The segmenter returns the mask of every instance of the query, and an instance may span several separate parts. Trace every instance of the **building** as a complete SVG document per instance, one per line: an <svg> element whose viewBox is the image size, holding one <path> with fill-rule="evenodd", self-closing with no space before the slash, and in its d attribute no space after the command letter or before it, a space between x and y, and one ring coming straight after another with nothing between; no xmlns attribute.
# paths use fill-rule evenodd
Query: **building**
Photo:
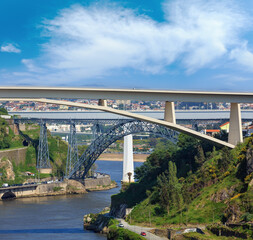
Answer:
<svg viewBox="0 0 253 240"><path fill-rule="evenodd" d="M230 126L229 122L227 122L221 125L220 126L220 130L226 131L228 134L229 130L229 124Z"/></svg>

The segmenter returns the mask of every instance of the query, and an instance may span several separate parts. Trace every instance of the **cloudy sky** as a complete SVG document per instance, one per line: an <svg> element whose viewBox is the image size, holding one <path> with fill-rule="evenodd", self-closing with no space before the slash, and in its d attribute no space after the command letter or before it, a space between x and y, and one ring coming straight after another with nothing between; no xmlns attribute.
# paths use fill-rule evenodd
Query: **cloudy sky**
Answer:
<svg viewBox="0 0 253 240"><path fill-rule="evenodd" d="M253 92L253 1L249 0L112 0L105 1L75 0L0 0L0 85L67 86L160 89L247 91Z"/></svg>

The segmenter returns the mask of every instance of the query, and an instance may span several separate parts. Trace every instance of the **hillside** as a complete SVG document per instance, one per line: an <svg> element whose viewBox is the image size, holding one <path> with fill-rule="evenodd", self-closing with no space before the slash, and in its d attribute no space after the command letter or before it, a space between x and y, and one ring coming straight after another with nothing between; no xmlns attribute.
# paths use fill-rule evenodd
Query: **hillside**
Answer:
<svg viewBox="0 0 253 240"><path fill-rule="evenodd" d="M36 166L37 156L37 152L39 141L40 128L39 125L33 124L25 124L21 130L19 135L14 135L9 125L4 119L0 118L0 150L4 150L20 148L24 147L24 145L28 145L27 147L25 159L21 162L11 161L9 159L3 158L0 161L0 185L5 182L11 184L17 184L25 182L29 178L33 178L30 176L25 176L25 172L29 171L30 172L35 173L34 179L36 177L37 171ZM41 174L40 177L51 177L55 176L59 178L64 176L66 166L67 152L68 147L66 143L61 140L61 138L52 136L48 130L48 140L50 157L50 161L53 171L51 175L47 174Z"/></svg>
<svg viewBox="0 0 253 240"><path fill-rule="evenodd" d="M181 134L177 146L170 145L156 150L140 168L136 169L136 174L137 182L124 187L120 194L112 196L112 212L117 212L124 204L133 209L131 213L127 218L132 224L151 225L162 228L186 226L201 224L205 225L213 223L232 223L253 222L253 216L253 137L247 138L244 143L231 150L225 148L221 149L216 149L211 146Z"/></svg>

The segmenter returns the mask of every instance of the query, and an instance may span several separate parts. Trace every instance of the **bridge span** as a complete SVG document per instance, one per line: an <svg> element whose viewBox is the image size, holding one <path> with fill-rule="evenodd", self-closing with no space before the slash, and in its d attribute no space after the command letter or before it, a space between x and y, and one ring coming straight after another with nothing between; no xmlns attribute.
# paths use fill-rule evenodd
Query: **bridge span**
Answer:
<svg viewBox="0 0 253 240"><path fill-rule="evenodd" d="M238 143L243 141L241 121L241 114L240 103L253 103L253 93L220 92L183 91L149 90L123 89L105 89L83 88L72 88L50 87L18 87L0 87L0 96L2 97L1 101L12 100L33 101L47 103L77 107L81 108L85 108L107 112L152 123L161 125L186 134L190 135L199 139L206 140L214 144L221 146L225 146L232 148ZM176 124L176 118L175 114L174 101L193 102L231 102L229 138L228 143L213 138L199 133ZM139 114L115 109L108 107L106 99L125 100L143 100L150 101L154 100L165 101L164 120L160 120ZM48 98L67 99L99 99L99 106L68 101L48 99Z"/></svg>
<svg viewBox="0 0 253 240"><path fill-rule="evenodd" d="M50 87L33 87L25 86L27 87L13 86L2 86L0 89L0 96L3 98L30 98L30 100L34 98L47 98L70 99L103 99L126 100L133 100L156 101L154 100L163 101L169 101L173 102L177 101L188 102L219 102L242 103L253 103L253 93L249 93L245 92L244 93L236 92L217 92L195 91L186 91L164 90L123 89L106 89L92 88Z"/></svg>
<svg viewBox="0 0 253 240"><path fill-rule="evenodd" d="M56 119L54 120L71 119L76 121L80 120L87 120L85 121L94 120L103 120L132 119L129 118L110 113L96 110L90 111L84 111L12 111L8 113L13 116L18 115L23 118L38 119L42 118L43 119ZM175 114L176 122L188 121L193 120L223 120L227 121L230 117L230 110L175 110ZM164 117L164 111L152 111L128 111L130 112L153 118L162 120ZM243 121L253 121L253 110L241 110L241 117Z"/></svg>
<svg viewBox="0 0 253 240"><path fill-rule="evenodd" d="M236 144L243 141L242 132L242 118L240 106L240 103L253 103L253 93L209 92L183 91L169 91L147 90L123 89L98 89L76 88L64 88L32 87L0 87L0 101L29 101L61 105L105 112L115 116L119 116L122 118L133 119L141 121L147 124L151 123L160 126L192 136L198 139L207 141L214 145L222 147L234 148ZM231 108L229 114L230 127L229 130L229 142L222 141L182 126L176 123L176 119L179 113L175 112L174 101L193 102L227 102L231 103ZM107 99L124 100L139 100L152 101L154 100L165 101L165 111L158 117L147 115L143 112L140 113L114 109L107 106ZM63 98L64 99L99 99L99 105L91 105L72 101L58 100ZM95 157L93 158L86 158L91 160L89 161L77 161L77 167L80 167L80 163L84 162L88 164L88 166L94 161ZM114 130L123 133L124 136L128 134L125 133L125 126L122 126ZM94 149L99 149L99 142L94 141ZM245 116L243 112L243 118L251 118L247 112ZM99 150L89 155L91 156L99 154ZM108 142L106 138L111 134L105 136L105 147ZM113 142L114 132L110 135ZM77 170L71 170L69 176L75 171ZM225 119L229 119L227 115ZM148 124L145 128L149 127Z"/></svg>
<svg viewBox="0 0 253 240"><path fill-rule="evenodd" d="M224 141L217 139L187 128L175 123L175 115L174 108L174 104L168 106L165 110L165 120L160 120L134 113L122 110L114 109L106 106L106 104L101 104L105 106L97 105L92 105L76 102L67 101L63 100L59 100L34 98L32 101L44 103L54 104L75 107L90 109L98 110L115 114L135 119L160 125L185 134L192 136L198 139L207 141L215 145L223 147L224 146L231 148L235 148L235 143L228 143ZM13 101L18 101L16 100L25 101L30 101L32 99L26 98L2 98L0 101L7 101L5 100ZM241 116L240 119L241 122Z"/></svg>

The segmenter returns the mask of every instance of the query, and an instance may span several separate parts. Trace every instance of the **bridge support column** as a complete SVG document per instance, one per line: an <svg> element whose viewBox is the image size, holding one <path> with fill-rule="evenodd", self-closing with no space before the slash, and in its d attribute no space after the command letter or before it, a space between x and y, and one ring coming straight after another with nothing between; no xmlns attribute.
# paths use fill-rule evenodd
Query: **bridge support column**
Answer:
<svg viewBox="0 0 253 240"><path fill-rule="evenodd" d="M76 126L74 122L71 122L70 127L70 133L68 139L68 150L66 166L65 178L70 178L69 173L70 175L75 165L78 161L78 150L76 138Z"/></svg>
<svg viewBox="0 0 253 240"><path fill-rule="evenodd" d="M107 107L107 100L101 99L100 98L98 104L99 106L103 106Z"/></svg>
<svg viewBox="0 0 253 240"><path fill-rule="evenodd" d="M49 153L48 143L47 138L47 130L46 123L42 122L40 124L40 134L38 150L37 167L38 171L41 173L50 173L52 172L52 168L50 164Z"/></svg>
<svg viewBox="0 0 253 240"><path fill-rule="evenodd" d="M134 172L133 155L133 137L132 135L128 135L124 137L124 144L123 169L123 177L122 182L134 182Z"/></svg>
<svg viewBox="0 0 253 240"><path fill-rule="evenodd" d="M172 102L166 101L165 103L165 107L164 120L172 123L176 124L175 111L174 102Z"/></svg>
<svg viewBox="0 0 253 240"><path fill-rule="evenodd" d="M243 142L242 128L241 115L240 104L238 103L231 103L230 115L230 119L229 132L228 142L234 145Z"/></svg>

